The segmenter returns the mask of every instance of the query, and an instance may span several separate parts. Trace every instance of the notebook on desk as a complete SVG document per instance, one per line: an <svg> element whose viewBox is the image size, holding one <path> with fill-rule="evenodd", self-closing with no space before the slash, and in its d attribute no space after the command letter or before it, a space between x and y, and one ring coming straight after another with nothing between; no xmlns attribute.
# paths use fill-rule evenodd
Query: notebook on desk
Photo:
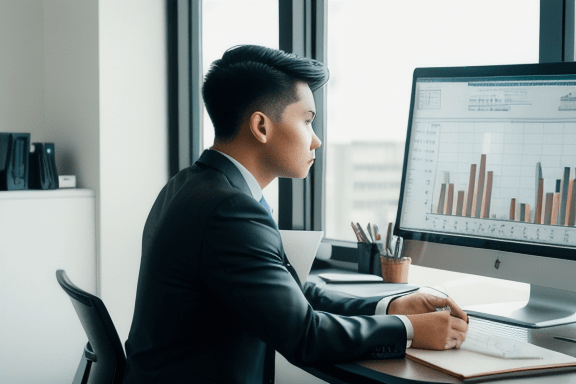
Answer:
<svg viewBox="0 0 576 384"><path fill-rule="evenodd" d="M484 332L474 328L471 323L466 340L460 349L454 349L443 351L435 351L415 349L406 349L406 358L454 377L465 383L469 383L534 375L539 374L548 374L569 371L576 371L576 358L531 344ZM374 362L360 362L359 364L370 369L379 370Z"/></svg>
<svg viewBox="0 0 576 384"><path fill-rule="evenodd" d="M371 281L365 282L356 280L357 275L371 276L347 271L340 272L336 269L324 269L315 271L309 276L308 281L312 282L325 289L337 291L361 297L365 297L390 296L411 293L421 288L415 285L402 283L385 283L381 280L378 282ZM333 274L347 274L351 276L352 282L339 281L335 283L330 282L325 278L320 277Z"/></svg>
<svg viewBox="0 0 576 384"><path fill-rule="evenodd" d="M357 273L322 273L318 275L320 278L328 283L339 284L365 283L383 283L383 278L379 276L369 274Z"/></svg>
<svg viewBox="0 0 576 384"><path fill-rule="evenodd" d="M505 359L479 353L464 349L441 351L434 351L411 349L406 351L407 358L455 377L467 383L491 380L560 372L576 370L576 358L553 351L534 346L540 350L541 359Z"/></svg>

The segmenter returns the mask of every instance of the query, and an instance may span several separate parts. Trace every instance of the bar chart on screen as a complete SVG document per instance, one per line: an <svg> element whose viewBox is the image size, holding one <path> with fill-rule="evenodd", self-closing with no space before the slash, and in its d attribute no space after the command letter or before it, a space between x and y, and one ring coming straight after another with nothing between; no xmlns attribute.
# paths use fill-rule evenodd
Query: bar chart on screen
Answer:
<svg viewBox="0 0 576 384"><path fill-rule="evenodd" d="M490 214L494 176L493 171L486 171L486 154L481 154L479 164L470 164L469 184L467 189L454 191L454 183L450 183L450 172L445 172L444 179L436 182L440 184L440 190L435 212L441 215L452 215L487 219L491 218L504 220L525 222L538 224L568 226L574 227L576 214L576 189L573 188L576 174L570 167L564 167L562 178L555 179L555 189L549 192L544 190L544 179L540 161L535 166L536 172L534 194L536 203L531 206L532 200L528 202L522 202L515 197L510 197L509 211Z"/></svg>
<svg viewBox="0 0 576 384"><path fill-rule="evenodd" d="M413 185L408 192L422 194L427 226L432 230L447 231L453 233L564 245L576 245L576 145L576 124L575 120L555 121L499 121L495 119L483 122L462 120L427 122L418 125L413 142L416 155L411 159L411 166L422 178L411 180Z"/></svg>

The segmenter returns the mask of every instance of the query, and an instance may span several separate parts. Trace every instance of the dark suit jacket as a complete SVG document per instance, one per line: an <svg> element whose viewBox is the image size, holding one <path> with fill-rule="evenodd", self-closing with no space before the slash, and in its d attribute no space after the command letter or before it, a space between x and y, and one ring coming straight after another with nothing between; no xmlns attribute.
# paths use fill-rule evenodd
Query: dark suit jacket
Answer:
<svg viewBox="0 0 576 384"><path fill-rule="evenodd" d="M301 285L293 269L286 260L279 232L271 216L252 196L247 184L236 166L218 152L207 150L198 161L172 178L160 193L150 213L144 229L142 256L134 317L129 337L126 343L127 361L125 384L166 383L262 383L265 349L268 344L296 365L304 365L371 357L386 357L389 351L404 353L407 336L402 322L394 316L372 316L379 298L361 299L323 290L310 283Z"/></svg>

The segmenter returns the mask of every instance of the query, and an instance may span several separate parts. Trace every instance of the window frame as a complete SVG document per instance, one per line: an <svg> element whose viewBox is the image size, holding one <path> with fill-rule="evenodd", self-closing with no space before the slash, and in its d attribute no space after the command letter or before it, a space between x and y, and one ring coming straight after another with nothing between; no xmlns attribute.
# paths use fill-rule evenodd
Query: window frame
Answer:
<svg viewBox="0 0 576 384"><path fill-rule="evenodd" d="M201 94L201 88L203 80L202 65L202 0L168 0L166 9L167 29L167 70L168 98L167 102L169 174L170 177L192 164L198 159L201 153L203 140L203 110L204 106Z"/></svg>
<svg viewBox="0 0 576 384"><path fill-rule="evenodd" d="M171 176L196 161L201 154L202 146L203 103L201 98L202 70L202 0L167 0L168 80L169 172ZM324 230L326 145L318 149L315 163L306 179L279 179L279 229ZM327 0L279 0L279 46L282 50L324 62L327 57ZM574 61L575 39L575 0L540 0L539 62ZM356 255L356 243L334 239L326 239L322 241L330 244L332 249L332 260L346 264L355 263ZM326 86L314 92L317 111L314 127L316 133L322 142L326 142L326 113L327 107Z"/></svg>
<svg viewBox="0 0 576 384"><path fill-rule="evenodd" d="M279 0L279 49L322 62L326 62L327 53L326 46L326 22L327 0ZM303 179L279 178L279 228L291 230L320 230L324 227L323 218L325 176L323 171L326 158L325 146L321 146L316 152L316 160L307 178ZM316 108L316 115L313 127L320 140L324 143L326 135L326 86L314 92Z"/></svg>

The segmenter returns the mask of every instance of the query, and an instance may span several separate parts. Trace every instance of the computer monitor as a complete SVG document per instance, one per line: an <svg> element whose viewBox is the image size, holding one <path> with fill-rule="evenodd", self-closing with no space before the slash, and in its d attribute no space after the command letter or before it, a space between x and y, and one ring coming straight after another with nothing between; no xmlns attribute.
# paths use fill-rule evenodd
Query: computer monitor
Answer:
<svg viewBox="0 0 576 384"><path fill-rule="evenodd" d="M414 71L410 111L401 189L395 234L405 240L405 251L419 265L522 282L530 284L530 298L526 306L519 308L504 304L467 311L471 315L534 328L576 322L576 62L495 66L443 68L419 68Z"/></svg>

